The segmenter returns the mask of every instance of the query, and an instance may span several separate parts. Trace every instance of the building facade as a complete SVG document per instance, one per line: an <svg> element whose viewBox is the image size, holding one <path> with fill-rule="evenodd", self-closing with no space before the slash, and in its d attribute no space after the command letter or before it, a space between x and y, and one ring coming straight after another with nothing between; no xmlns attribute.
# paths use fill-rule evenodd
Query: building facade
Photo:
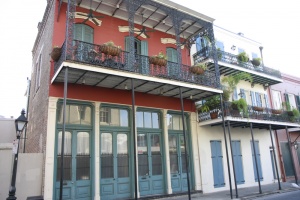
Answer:
<svg viewBox="0 0 300 200"><path fill-rule="evenodd" d="M195 102L205 97L221 93L219 68L216 60L214 72L206 71L204 75L197 75L190 72L191 61L190 46L198 35L204 35L214 41L214 36L211 18L169 1L144 1L140 0L108 1L64 1L48 1L43 20L39 25L39 32L33 50L33 62L30 94L26 150L28 152L40 152L44 154L43 177L43 191L44 199L122 199L176 193L202 189L197 136L198 126ZM57 45L61 55L56 59L54 50Z"/></svg>
<svg viewBox="0 0 300 200"><path fill-rule="evenodd" d="M283 84L283 79L279 71L266 67L263 62L263 48L260 43L252 40L246 37L241 33L236 34L214 25L215 43L217 50L218 63L220 70L223 93L222 97L204 99L198 106L199 110L199 124L198 137L202 186L203 191L209 192L222 190L235 189L235 196L238 197L238 188L242 188L252 186L258 186L258 190L261 194L261 184L267 184L280 181L279 163L277 161L277 154L274 150L275 146L273 135L275 130L282 130L299 127L298 122L287 116L287 111L276 112L276 108L271 106L271 97L267 88ZM211 41L204 37L199 37L195 45L193 57L196 62L206 63L209 69L212 71L213 57ZM259 60L257 65L254 60ZM247 57L243 61L243 57Z"/></svg>
<svg viewBox="0 0 300 200"><path fill-rule="evenodd" d="M276 140L276 146L279 151L278 158L280 165L280 172L282 176L283 181L287 181L296 180L300 177L300 151L298 147L298 143L300 142L299 137L300 133L298 128L292 128L285 130L278 130L275 132ZM300 102L300 98L299 94L300 90L300 78L285 74L282 73L283 83L275 85L270 87L270 95L272 99L272 104L273 108L278 109L287 109L292 111L295 109L299 111ZM291 120L298 121L294 116L290 116ZM285 107L287 104L290 108Z"/></svg>

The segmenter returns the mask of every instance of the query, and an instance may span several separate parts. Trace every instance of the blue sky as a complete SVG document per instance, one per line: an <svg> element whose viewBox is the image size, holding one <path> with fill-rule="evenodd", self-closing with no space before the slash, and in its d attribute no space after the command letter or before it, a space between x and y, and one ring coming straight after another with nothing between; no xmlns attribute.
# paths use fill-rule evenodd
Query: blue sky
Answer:
<svg viewBox="0 0 300 200"><path fill-rule="evenodd" d="M300 40L300 16L299 7L296 0L276 1L248 0L228 0L224 1L220 0L211 0L207 1L193 0L171 0L216 19L214 23L215 24L236 33L240 32L244 33L245 37L261 42L264 48L263 52L264 64L269 67L281 70L279 71L300 77L300 67L298 63ZM0 10L0 18L1 32L0 43L2 47L0 55L0 91L1 95L0 108L0 115L7 117L14 116L15 118L19 116L21 109L26 107L26 99L24 96L26 90L27 78L31 76L32 60L31 52L37 33L37 25L42 19L46 4L46 0L25 0L17 2L13 1L6 1L2 2Z"/></svg>

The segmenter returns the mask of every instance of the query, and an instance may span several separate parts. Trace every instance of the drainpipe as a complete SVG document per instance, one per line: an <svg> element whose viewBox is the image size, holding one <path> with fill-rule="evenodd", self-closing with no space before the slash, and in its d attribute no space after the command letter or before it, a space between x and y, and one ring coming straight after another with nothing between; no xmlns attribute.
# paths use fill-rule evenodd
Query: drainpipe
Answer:
<svg viewBox="0 0 300 200"><path fill-rule="evenodd" d="M27 100L26 105L26 117L28 120L28 113L29 105L30 91L31 81L27 76L27 92L26 96ZM25 152L25 148L27 137L27 127L25 127L24 136L23 151L24 154Z"/></svg>
<svg viewBox="0 0 300 200"><path fill-rule="evenodd" d="M272 145L273 153L274 160L275 164L274 162L275 165L276 173L278 181L279 190L281 190L280 178L279 176L277 162L275 151L273 140L271 127L271 123L269 126L269 128L270 136Z"/></svg>

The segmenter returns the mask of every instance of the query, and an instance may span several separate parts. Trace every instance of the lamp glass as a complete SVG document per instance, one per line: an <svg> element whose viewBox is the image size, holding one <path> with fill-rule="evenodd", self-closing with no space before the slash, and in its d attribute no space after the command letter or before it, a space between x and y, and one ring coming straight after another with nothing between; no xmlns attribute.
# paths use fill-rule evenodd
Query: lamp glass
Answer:
<svg viewBox="0 0 300 200"><path fill-rule="evenodd" d="M24 129L26 122L22 121L17 121L17 131L22 131Z"/></svg>

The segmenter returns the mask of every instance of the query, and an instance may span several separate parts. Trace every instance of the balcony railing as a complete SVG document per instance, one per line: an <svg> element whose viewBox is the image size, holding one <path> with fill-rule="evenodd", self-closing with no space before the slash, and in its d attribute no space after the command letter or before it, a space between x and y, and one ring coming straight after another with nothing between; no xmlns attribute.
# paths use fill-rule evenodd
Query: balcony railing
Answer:
<svg viewBox="0 0 300 200"><path fill-rule="evenodd" d="M300 121L299 117L295 117L291 112L292 111L287 111L272 109L270 108L260 107L248 105L247 110L247 112L241 112L238 110L232 108L232 103L230 102L225 102L223 103L224 109L224 117L230 116L236 118L243 118L261 120L265 120L283 122L295 123L299 123ZM199 121L205 121L213 119L213 117L210 113L216 113L217 118L221 118L222 114L221 109L220 107L215 108L215 109L208 112L199 112Z"/></svg>
<svg viewBox="0 0 300 200"><path fill-rule="evenodd" d="M168 61L166 66L160 66L149 63L149 58L150 57L136 54L135 53L134 62L129 62L129 52L123 51L120 52L120 55L116 56L112 56L105 54L101 51L101 45L93 44L75 40L74 41L72 48L67 54L67 56L64 56L66 53L65 43L62 47L62 55L58 62L55 63L55 73L58 69L58 68L64 60L86 64L93 65L96 67L103 67L118 70L149 76L176 80L186 82L217 88L217 83L215 74L211 72L207 71L202 75L197 75L190 72L190 66L182 64L178 64L173 62Z"/></svg>
<svg viewBox="0 0 300 200"><path fill-rule="evenodd" d="M224 51L218 50L217 51L218 60L222 62L239 66L244 68L247 69L258 72L273 76L279 78L281 78L281 74L280 71L270 68L263 66L253 66L253 65L250 61L248 62L242 62L238 61L237 57L238 56ZM203 62L205 60L213 57L213 52L211 47L205 47L193 55L193 56L195 63Z"/></svg>

